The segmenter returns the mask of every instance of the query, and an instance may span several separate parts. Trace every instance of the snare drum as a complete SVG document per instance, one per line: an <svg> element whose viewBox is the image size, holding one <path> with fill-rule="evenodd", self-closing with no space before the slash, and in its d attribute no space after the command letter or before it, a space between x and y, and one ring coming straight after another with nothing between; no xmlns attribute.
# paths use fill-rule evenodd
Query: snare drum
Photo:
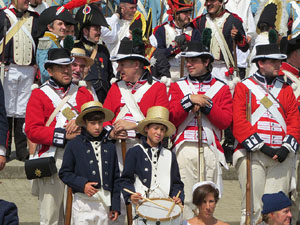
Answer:
<svg viewBox="0 0 300 225"><path fill-rule="evenodd" d="M137 224L140 225L158 225L156 224L165 225L180 225L182 220L182 215L183 209L181 205L176 204L174 208L169 217L167 217L168 212L169 211L152 203L147 201L144 201L136 207L136 212L138 216L137 220ZM151 200L170 209L173 203L174 202L170 199L164 198L153 198Z"/></svg>

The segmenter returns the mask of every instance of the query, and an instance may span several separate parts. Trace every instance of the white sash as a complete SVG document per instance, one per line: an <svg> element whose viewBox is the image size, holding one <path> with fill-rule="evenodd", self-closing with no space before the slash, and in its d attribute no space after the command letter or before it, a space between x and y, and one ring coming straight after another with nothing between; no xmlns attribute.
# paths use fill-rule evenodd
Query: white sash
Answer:
<svg viewBox="0 0 300 225"><path fill-rule="evenodd" d="M297 86L296 90L293 91L295 95L296 99L300 96L300 81L294 74L289 71L285 70L283 70L284 74L295 83L297 84ZM300 14L299 17L300 19Z"/></svg>
<svg viewBox="0 0 300 225"><path fill-rule="evenodd" d="M209 26L212 30L212 37L215 37L221 50L223 56L227 67L228 68L231 66L229 65L234 65L234 61L232 55L232 54L224 37L223 32L222 34L218 26L219 25L220 25L220 23L224 25L226 19L228 18L229 14L230 13L225 13L220 19L219 23L218 25L217 25L215 21L214 21L208 16L206 16L206 18L209 24Z"/></svg>
<svg viewBox="0 0 300 225"><path fill-rule="evenodd" d="M206 116L202 115L203 128L205 133L207 137L208 144L210 147L213 143L214 139L213 129L217 135L220 134L220 130L210 123ZM194 87L189 77L187 78L188 84L185 80L181 80L177 82L180 88L184 95L185 96L189 94L197 94L197 92ZM176 142L188 125L195 117L194 113L190 112L189 112L188 116L183 123L179 126L177 135L175 141ZM216 81L205 94L207 96L211 98L213 98L217 93L225 84L219 81ZM222 137L218 137L220 141L220 139Z"/></svg>
<svg viewBox="0 0 300 225"><path fill-rule="evenodd" d="M297 29L297 28L300 23L300 8L296 1L292 1L290 2L294 10L296 11L297 17L295 21L293 21L292 28L292 32Z"/></svg>
<svg viewBox="0 0 300 225"><path fill-rule="evenodd" d="M268 109L262 104L255 110L255 111L251 116L251 122L252 126L261 118L266 111L272 112L271 113L275 119L281 126L285 132L286 134L287 130L285 120L280 112L274 104ZM259 101L265 97L266 97L275 104L276 102L270 95L266 96L267 93L252 81L249 79L247 79L242 82L255 96L257 100L258 101ZM279 94L283 85L283 83L279 81L276 80L274 86L270 92L276 99Z"/></svg>
<svg viewBox="0 0 300 225"><path fill-rule="evenodd" d="M139 176L135 176L135 181L134 185L135 187L135 191L141 193L144 198L145 196L145 192L149 190L150 188L149 194L149 198L167 198L169 195L171 184L171 171L172 157L172 153L169 149L162 148L160 152L157 164L158 163L156 185L154 180L152 178L151 180L151 184L149 189L144 185L142 183L138 177ZM152 161L148 154L147 149L144 148L140 143L136 145L140 146L148 158L151 163L151 170L153 166Z"/></svg>
<svg viewBox="0 0 300 225"><path fill-rule="evenodd" d="M9 9L5 9L4 11L14 22L14 23L8 31L7 33L17 24L18 20L14 13L10 10ZM31 34L28 30L24 24L23 24L21 28L26 35L30 40L33 46L34 52L36 52L36 46Z"/></svg>
<svg viewBox="0 0 300 225"><path fill-rule="evenodd" d="M58 108L57 107L62 100L56 92L46 84L40 88L50 99L51 100L54 107L54 108ZM56 123L55 128L62 128L64 125L67 119L66 118L62 113L63 110L67 107L68 107L68 104L65 104L61 109L59 113L56 116ZM74 92L71 97L68 101L71 105L75 106L76 104L76 98L78 86L71 84L69 92ZM46 157L55 156L55 154L57 147L55 146L50 146L49 150L42 154L40 157ZM36 151L34 156L32 157L34 158L38 158L38 151Z"/></svg>
<svg viewBox="0 0 300 225"><path fill-rule="evenodd" d="M124 81L120 81L116 84L118 84L121 94L125 101L125 105L124 106L120 111L116 118L116 121L123 118L126 114L130 112L133 116L136 121L138 122L144 119L146 119L145 118L139 107L137 103L143 96L151 87L151 86L157 82L155 81L154 80L152 85L151 85L147 82L140 87L135 93L136 94L132 94L130 89L129 89Z"/></svg>

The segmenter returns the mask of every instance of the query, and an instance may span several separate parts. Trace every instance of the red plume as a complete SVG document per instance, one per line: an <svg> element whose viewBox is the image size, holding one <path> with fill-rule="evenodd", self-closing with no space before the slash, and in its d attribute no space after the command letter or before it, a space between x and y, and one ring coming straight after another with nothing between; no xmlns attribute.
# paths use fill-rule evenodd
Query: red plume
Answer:
<svg viewBox="0 0 300 225"><path fill-rule="evenodd" d="M66 9L71 10L75 8L83 6L83 5L88 4L99 1L100 0L73 0L64 5L62 6Z"/></svg>

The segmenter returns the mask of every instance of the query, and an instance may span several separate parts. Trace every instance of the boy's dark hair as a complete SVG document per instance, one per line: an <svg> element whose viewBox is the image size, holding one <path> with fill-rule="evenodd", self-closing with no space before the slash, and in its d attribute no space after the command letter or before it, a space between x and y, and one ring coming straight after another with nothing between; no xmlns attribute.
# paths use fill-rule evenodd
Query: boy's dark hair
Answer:
<svg viewBox="0 0 300 225"><path fill-rule="evenodd" d="M99 111L92 111L94 112L90 112L83 116L83 121L97 121L104 120L105 116L105 114L103 112Z"/></svg>
<svg viewBox="0 0 300 225"><path fill-rule="evenodd" d="M214 196L215 202L217 203L219 199L219 191L215 189L215 188L208 184L206 185L204 185L197 188L195 190L193 193L193 204L197 206L200 206L204 201L204 200L209 193L212 193Z"/></svg>

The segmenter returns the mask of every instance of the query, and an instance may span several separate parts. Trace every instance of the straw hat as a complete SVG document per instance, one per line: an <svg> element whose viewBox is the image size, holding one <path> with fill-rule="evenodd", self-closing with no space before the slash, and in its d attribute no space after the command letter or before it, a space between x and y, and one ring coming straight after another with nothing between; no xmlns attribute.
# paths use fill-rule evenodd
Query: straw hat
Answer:
<svg viewBox="0 0 300 225"><path fill-rule="evenodd" d="M84 50L81 48L75 48L77 47L73 48L71 52L71 56L75 58L83 58L86 62L86 66L88 67L94 64L94 62L90 57L86 56L85 50Z"/></svg>
<svg viewBox="0 0 300 225"><path fill-rule="evenodd" d="M145 136L147 135L145 132L144 128L148 125L153 123L157 124L161 124L166 126L167 127L167 131L165 135L166 136L170 136L174 133L176 129L174 125L169 120L169 112L167 108L160 106L154 106L150 108L149 108L147 112L147 116L144 120L140 121L137 127L138 132Z"/></svg>
<svg viewBox="0 0 300 225"><path fill-rule="evenodd" d="M97 111L99 112L103 112L105 115L104 121L103 122L112 120L114 117L115 116L113 112L103 107L101 103L96 101L91 101L86 103L81 106L81 112L77 118L76 119L76 124L79 126L84 126L85 124L84 120L83 119L84 115L85 115L88 113Z"/></svg>

